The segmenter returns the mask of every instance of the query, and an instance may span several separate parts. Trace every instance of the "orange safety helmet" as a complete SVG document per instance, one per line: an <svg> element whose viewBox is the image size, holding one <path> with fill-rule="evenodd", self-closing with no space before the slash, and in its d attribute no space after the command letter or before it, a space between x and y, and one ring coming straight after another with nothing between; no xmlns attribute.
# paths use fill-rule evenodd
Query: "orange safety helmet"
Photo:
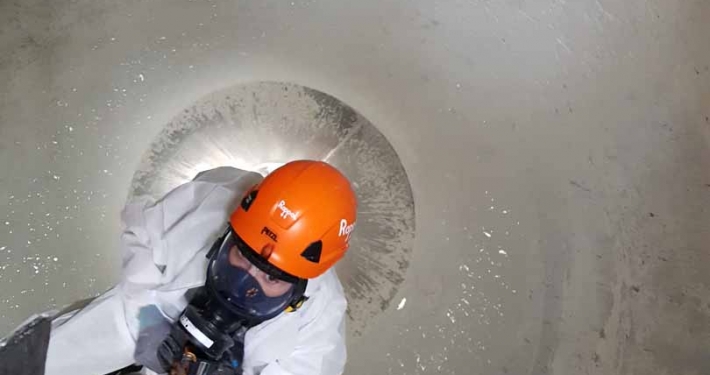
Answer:
<svg viewBox="0 0 710 375"><path fill-rule="evenodd" d="M275 170L247 192L238 207L230 216L230 224L235 234L265 261L279 270L300 279L309 279L321 275L342 258L348 248L348 244L355 226L357 201L355 194L347 178L335 168L324 162L302 160L290 162Z"/></svg>

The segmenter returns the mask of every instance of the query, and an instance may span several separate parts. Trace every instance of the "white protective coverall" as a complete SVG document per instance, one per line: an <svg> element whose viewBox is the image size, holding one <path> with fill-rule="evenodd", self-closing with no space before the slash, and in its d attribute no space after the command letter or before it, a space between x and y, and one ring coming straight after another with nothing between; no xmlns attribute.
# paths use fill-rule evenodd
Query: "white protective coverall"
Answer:
<svg viewBox="0 0 710 375"><path fill-rule="evenodd" d="M166 326L177 319L187 304L186 291L203 285L206 277L207 254L213 243L227 228L229 215L237 206L244 192L263 178L258 174L229 167L221 167L201 173L192 181L178 187L156 202L146 196L129 201L122 214L124 228L121 238L123 253L122 279L117 285L80 310L70 312L54 319L46 362L46 375L102 375L134 363L140 351L155 351L162 338L154 339L154 347L137 348L138 334L147 332L156 324ZM311 298L296 312L284 313L249 330L245 338L244 375L333 375L342 373L346 357L344 330L344 315L347 303L334 269L310 281L305 294Z"/></svg>

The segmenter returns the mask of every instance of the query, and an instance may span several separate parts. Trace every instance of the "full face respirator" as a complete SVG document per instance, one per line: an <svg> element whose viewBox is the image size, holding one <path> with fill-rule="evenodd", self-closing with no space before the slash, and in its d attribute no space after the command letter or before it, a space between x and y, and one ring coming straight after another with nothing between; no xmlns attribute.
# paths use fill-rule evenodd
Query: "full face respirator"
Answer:
<svg viewBox="0 0 710 375"><path fill-rule="evenodd" d="M240 374L243 357L244 338L248 329L275 317L284 312L297 310L307 298L303 296L308 281L288 274L274 267L249 246L230 228L222 237L217 240L208 254L209 261L205 286L195 295L173 326L169 335L163 342L158 350L158 360L167 373L179 366L186 375L231 374Z"/></svg>

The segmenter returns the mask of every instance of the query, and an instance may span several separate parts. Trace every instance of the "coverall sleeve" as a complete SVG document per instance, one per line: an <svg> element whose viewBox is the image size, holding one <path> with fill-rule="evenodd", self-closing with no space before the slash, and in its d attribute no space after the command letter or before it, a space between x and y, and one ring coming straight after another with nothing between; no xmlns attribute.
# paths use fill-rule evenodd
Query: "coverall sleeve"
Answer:
<svg viewBox="0 0 710 375"><path fill-rule="evenodd" d="M244 173L232 168L219 168L199 174L192 182L179 186L157 202L147 197L138 197L127 204L122 213L123 232L120 239L123 252L121 280L116 287L105 293L80 310L71 312L54 319L47 355L46 375L98 375L107 373L134 363L134 354L139 327L147 322L139 321L139 312L142 307L154 303L154 290L160 286L172 283L194 256L211 238L219 233L221 226L228 214L228 204L249 184L258 182L259 176L252 173ZM191 215L198 210L201 214Z"/></svg>
<svg viewBox="0 0 710 375"><path fill-rule="evenodd" d="M319 306L319 310L299 331L299 336L297 344L293 352L288 357L276 360L265 367L259 375L338 375L342 374L347 357L345 342L345 322L344 318L347 304L343 295L338 295Z"/></svg>
<svg viewBox="0 0 710 375"><path fill-rule="evenodd" d="M259 181L260 177L256 174L228 167L221 167L201 172L191 181L177 187L157 201L147 196L136 197L127 204L121 214L123 230L121 236L121 243L123 259L120 283L116 286L123 303L128 325L132 335L136 338L138 322L130 319L137 319L137 310L151 300L151 291L161 286L172 283L200 249L223 230L223 224L230 210L229 203L250 185Z"/></svg>
<svg viewBox="0 0 710 375"><path fill-rule="evenodd" d="M127 205L122 216L124 227L122 238L124 242L123 279L118 285L100 296L78 311L73 311L54 319L48 349L45 374L50 375L72 374L77 375L91 375L104 374L132 364L135 345L135 338L130 331L125 314L127 300L130 306L131 298L126 299L126 291L130 293L134 280L147 284L156 284L160 273L152 262L150 244L145 229L139 229L145 223L143 209L150 202L145 200ZM133 276L143 274L137 279ZM141 269L148 272L140 272Z"/></svg>

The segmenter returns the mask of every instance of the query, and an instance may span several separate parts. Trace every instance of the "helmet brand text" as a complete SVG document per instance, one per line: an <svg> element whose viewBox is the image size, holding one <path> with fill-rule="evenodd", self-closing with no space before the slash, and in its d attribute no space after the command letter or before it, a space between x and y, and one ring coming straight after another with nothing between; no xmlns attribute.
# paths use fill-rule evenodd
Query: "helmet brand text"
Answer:
<svg viewBox="0 0 710 375"><path fill-rule="evenodd" d="M355 225L355 223L349 224L348 223L346 219L341 219L339 228L339 232L338 236L346 236L346 241L349 241L350 236L354 229Z"/></svg>
<svg viewBox="0 0 710 375"><path fill-rule="evenodd" d="M263 234L270 238L275 242L277 242L277 234L275 233L267 227L263 227L262 231L261 229L261 234Z"/></svg>
<svg viewBox="0 0 710 375"><path fill-rule="evenodd" d="M286 203L283 199L278 203L277 207L281 210L280 218L285 218L289 217L294 220L296 220L296 214L287 207L286 208Z"/></svg>

